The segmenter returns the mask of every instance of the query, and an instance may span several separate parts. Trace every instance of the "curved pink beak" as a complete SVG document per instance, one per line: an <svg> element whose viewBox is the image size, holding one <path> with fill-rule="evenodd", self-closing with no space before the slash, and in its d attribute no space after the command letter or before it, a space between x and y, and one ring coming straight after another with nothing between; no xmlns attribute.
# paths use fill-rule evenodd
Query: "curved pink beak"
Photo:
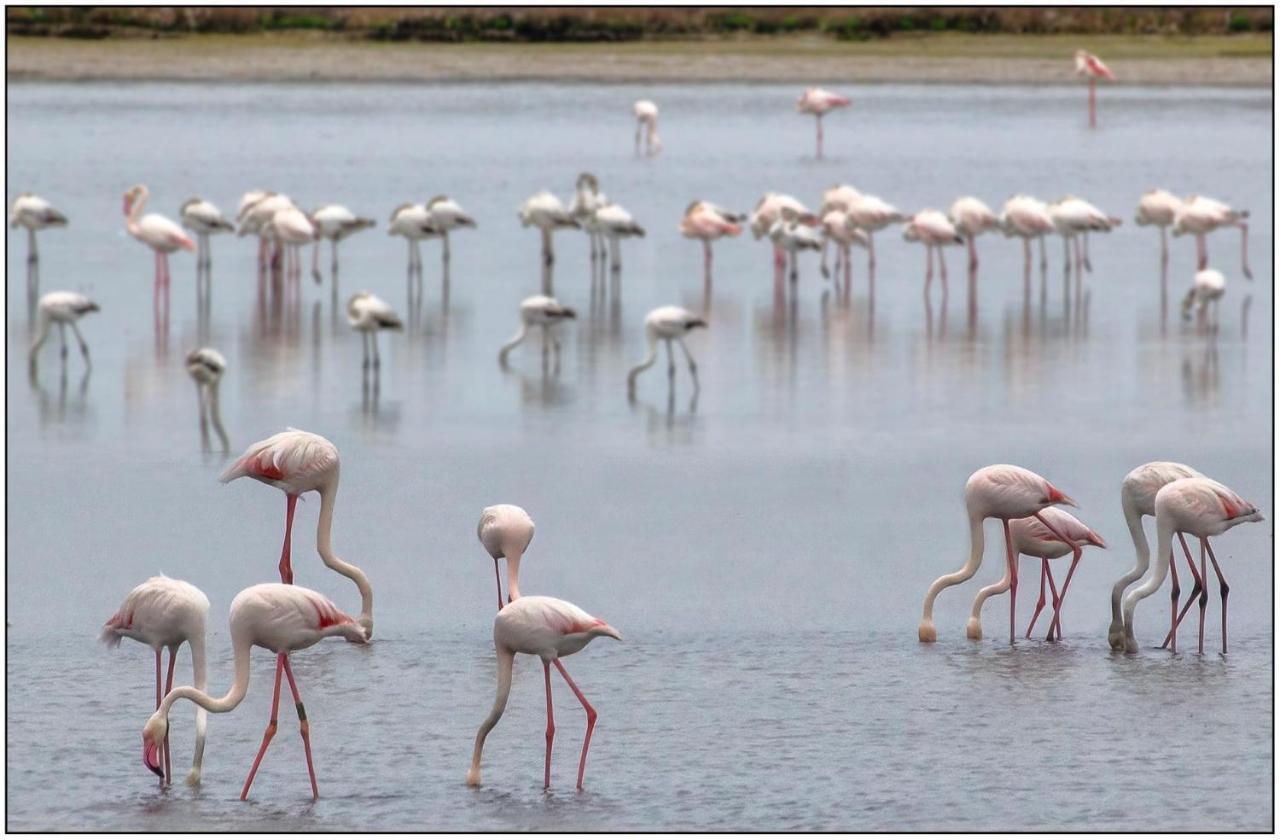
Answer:
<svg viewBox="0 0 1280 840"><path fill-rule="evenodd" d="M164 773L161 765L159 745L144 740L143 749L143 763L148 769L159 777L163 778Z"/></svg>

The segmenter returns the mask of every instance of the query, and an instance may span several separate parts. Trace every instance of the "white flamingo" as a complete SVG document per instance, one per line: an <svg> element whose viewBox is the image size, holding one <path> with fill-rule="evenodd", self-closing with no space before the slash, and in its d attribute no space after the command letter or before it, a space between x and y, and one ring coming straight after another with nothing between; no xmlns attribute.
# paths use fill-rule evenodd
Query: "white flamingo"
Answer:
<svg viewBox="0 0 1280 840"><path fill-rule="evenodd" d="M629 371L627 379L629 397L634 398L636 377L656 362L658 340L664 341L667 349L669 382L674 383L675 365L672 347L673 342L679 344L686 358L696 394L699 389L697 367L685 343L685 336L694 329L707 327L707 321L680 306L664 306L652 310L646 317L644 323L647 351L645 359Z"/></svg>
<svg viewBox="0 0 1280 840"><path fill-rule="evenodd" d="M376 226L376 221L370 218L357 216L343 204L328 204L314 210L307 216L313 228L315 245L313 251L312 276L317 283L321 282L318 260L322 240L329 240L331 244L331 274L336 277L338 270L338 245L342 240L363 230Z"/></svg>
<svg viewBox="0 0 1280 840"><path fill-rule="evenodd" d="M36 335L29 352L30 372L34 375L37 365L38 352L47 339L52 324L58 325L61 342L60 354L64 364L67 356L66 329L69 325L78 342L86 368L92 367L87 343L78 328L77 321L86 314L100 310L99 305L85 295L67 291L54 291L42 296L37 305L37 318Z"/></svg>
<svg viewBox="0 0 1280 840"><path fill-rule="evenodd" d="M363 367L367 370L371 364L375 368L379 368L380 360L377 344L377 333L384 330L400 330L404 327L401 319L386 302L366 290L355 293L348 301L347 306L348 321L352 329L362 333L364 354Z"/></svg>
<svg viewBox="0 0 1280 840"><path fill-rule="evenodd" d="M650 100L643 99L636 101L633 105L633 111L636 121L635 144L635 153L638 157L642 152L642 140L645 155L653 157L661 151L662 145L657 132L658 106Z"/></svg>
<svg viewBox="0 0 1280 840"><path fill-rule="evenodd" d="M543 295L532 295L521 302L519 311L520 325L516 334L500 348L498 359L501 366L506 367L509 353L525 340L530 329L534 327L541 328L543 335L542 358L544 368L546 368L549 343L554 350L555 360L554 368L559 371L560 363L560 343L555 334L555 327L564 321L576 319L576 313L572 308L564 306L551 297Z"/></svg>
<svg viewBox="0 0 1280 840"><path fill-rule="evenodd" d="M523 227L535 227L540 230L542 241L542 257L545 265L550 266L554 261L552 234L555 230L562 228L581 228L581 224L568 211L559 199L551 192L543 190L528 198L519 209L518 215Z"/></svg>

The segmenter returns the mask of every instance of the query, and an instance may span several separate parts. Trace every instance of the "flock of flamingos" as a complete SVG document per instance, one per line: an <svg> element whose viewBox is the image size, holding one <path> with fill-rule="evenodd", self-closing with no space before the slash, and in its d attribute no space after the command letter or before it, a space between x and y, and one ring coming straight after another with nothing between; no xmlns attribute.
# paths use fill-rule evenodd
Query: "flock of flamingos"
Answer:
<svg viewBox="0 0 1280 840"><path fill-rule="evenodd" d="M277 656L271 719L240 795L245 799L277 726L282 677L286 679L297 711L313 796L318 795L305 710L288 657L330 636L366 645L373 631L373 588L365 573L335 555L330 538L340 471L335 445L315 434L292 428L250 446L220 477L225 483L245 476L282 490L286 498L286 519L279 568L281 582L254 585L237 594L229 612L235 676L227 694L214 698L206 690L205 634L209 600L192 584L160 576L135 587L101 631L105 643L134 638L155 650L156 710L143 729L143 762L166 784L172 776L167 713L179 699L198 705L194 761L187 782L199 784L207 713L231 712L247 695L251 647L262 646ZM907 216L879 197L840 184L825 192L818 214L788 195L768 192L749 215L732 213L704 200L692 202L678 228L684 236L702 241L709 278L713 240L740 235L743 225L772 243L779 279L789 257L793 282L800 250L821 250L835 245L837 278L843 270L848 283L851 246L865 247L874 267L873 234L902 223L904 239L926 245L929 282L936 250L944 283L943 245L967 244L971 264L976 264L975 237L996 230L1022 239L1029 273L1032 241L1052 234L1062 235L1068 262L1074 252L1077 273L1088 266L1087 235L1109 231L1120 222L1078 197L1044 203L1023 194L1009 199L998 216L976 197L960 197L946 214L930 208ZM1153 462L1135 468L1122 482L1121 500L1138 561L1112 588L1109 642L1112 649L1135 653L1134 609L1172 574L1170 629L1163 645L1177 651L1177 628L1195 601L1199 604L1199 652L1203 654L1209 559L1220 585L1223 654L1227 653L1227 584L1208 540L1239 524L1264 519L1256 507L1222 484L1181 463ZM1076 502L1046 479L1021 467L995 464L972 474L963 493L970 524L970 554L963 567L934 581L925 596L919 641L936 641L932 609L940 591L972 578L983 560L985 519L1001 521L1007 562L1002 580L979 591L966 629L969 638L981 638L980 610L989 597L1009 591L1012 644L1021 554L1041 559L1040 593L1027 638L1047 603L1053 607L1047 640L1061 639L1061 607L1084 546L1107 547L1098 534L1062 508ZM519 565L534 535L534 522L519 506L497 504L482 511L478 539L494 562L498 611L493 630L498 666L496 699L477 734L467 784L479 785L484 740L505 711L517 652L541 658L548 695L544 786L550 785L553 720L550 671L553 665L582 703L587 722L576 779L581 789L596 712L560 661L599 637L622 638L617 630L565 600L519 594ZM259 264L298 277L304 245L314 245L313 270L317 278L320 241L330 240L334 269L341 240L375 224L336 204L305 213L284 195L259 190L245 194L233 224L210 202L194 198L181 206L181 225L155 213L143 214L148 190L139 184L123 195L127 232L154 251L157 294L169 284L168 254L181 249L198 251L198 277L207 282L211 235L233 231L259 239ZM578 228L590 236L592 261L620 267L620 241L645 233L625 209L603 196L596 177L584 172L568 205L544 190L528 199L518 211L521 224L540 230L544 264L554 261L553 231ZM1166 229L1197 237L1199 271L1183 309L1204 308L1222 295L1224 277L1209 267L1204 236L1221 227L1238 227L1246 250L1247 213L1199 195L1182 200L1161 189L1141 196L1135 221L1160 229L1162 258L1167 263ZM324 565L354 582L361 598L361 612L353 618L320 593L293 584L290 539L297 498L313 490L320 495L316 546ZM420 241L439 238L448 262L450 233L477 224L456 201L440 195L423 204L403 204L392 213L388 232L408 240L410 269L421 269ZM29 273L29 293L38 319L30 367L54 324L60 329L65 364L67 327L73 331L87 365L90 353L76 321L99 307L84 295L59 290L38 298ZM627 376L632 395L638 374L655 363L658 341L666 341L670 376L675 373L672 343L680 344L697 387L696 366L683 338L706 321L682 307L665 306L645 317L648 354ZM519 332L499 350L501 364L535 326L558 355L553 328L576 313L545 293L521 302ZM378 366L376 333L402 324L390 305L362 291L347 301L349 323L366 336L364 366ZM67 218L41 197L25 193L14 202L9 224L29 231L29 266L37 265L36 230L66 225ZM187 367L227 448L217 413L217 383L227 363L213 347L192 351ZM655 155L661 150L654 102L635 102L636 154ZM817 117L817 153L822 156L822 117L850 100L812 87L797 102L798 111ZM1095 80L1114 76L1099 59L1081 51L1076 70L1090 81L1090 121L1095 122ZM195 685L172 688L177 650L185 642L190 644ZM1181 610L1173 541L1177 536L1194 588ZM1048 562L1070 554L1073 561L1059 589ZM1155 517L1157 538L1153 564L1142 517ZM1185 536L1199 539L1199 569ZM167 675L162 679L162 652L169 648ZM507 562L505 586L498 560Z"/></svg>

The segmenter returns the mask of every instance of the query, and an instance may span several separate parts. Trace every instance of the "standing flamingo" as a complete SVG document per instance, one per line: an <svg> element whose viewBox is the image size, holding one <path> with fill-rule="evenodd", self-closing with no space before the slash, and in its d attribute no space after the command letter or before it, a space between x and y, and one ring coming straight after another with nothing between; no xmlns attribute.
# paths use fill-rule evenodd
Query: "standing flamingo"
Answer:
<svg viewBox="0 0 1280 840"><path fill-rule="evenodd" d="M839 209L832 209L822 217L821 231L822 235L822 255L821 272L824 278L830 276L826 261L827 244L833 240L836 244L836 254L835 263L837 285L843 272L847 282L851 274L851 246L856 245L866 248L869 242L868 234L854 226L846 211Z"/></svg>
<svg viewBox="0 0 1280 840"><path fill-rule="evenodd" d="M847 211L854 201L861 197L862 193L850 184L835 184L824 191L820 212L823 216L834 210Z"/></svg>
<svg viewBox="0 0 1280 840"><path fill-rule="evenodd" d="M796 108L799 113L815 115L816 123L816 157L820 160L823 156L823 126L822 119L825 114L836 108L848 106L852 103L850 99L820 88L814 87L805 90L797 101Z"/></svg>
<svg viewBox="0 0 1280 840"><path fill-rule="evenodd" d="M54 323L58 324L61 341L61 358L64 364L67 356L66 335L66 327L70 325L78 342L86 367L91 368L88 345L78 328L77 321L86 314L100 310L98 304L84 295L74 292L58 291L47 293L41 297L37 306L37 331L29 352L29 362L30 372L34 376L36 370L38 352L47 339L50 329L50 325Z"/></svg>
<svg viewBox="0 0 1280 840"><path fill-rule="evenodd" d="M339 454L333 443L318 435L289 427L284 431L249 446L241 457L223 472L219 479L223 484L246 476L282 490L287 500L286 525L279 569L283 583L293 583L290 540L294 511L299 495L315 490L321 498L317 529L317 551L326 566L353 581L360 592L362 605L358 621L368 637L372 637L373 592L368 579L361 569L340 559L331 549L331 535L333 514L339 483Z"/></svg>
<svg viewBox="0 0 1280 840"><path fill-rule="evenodd" d="M405 237L408 244L408 265L410 274L416 273L420 275L422 270L420 247L420 240L443 236L443 231L423 204L404 203L398 206L392 213L388 230L388 235Z"/></svg>
<svg viewBox="0 0 1280 840"><path fill-rule="evenodd" d="M308 219L315 233L315 246L313 250L312 276L316 283L322 282L318 264L321 241L326 239L331 242L331 275L336 278L338 271L338 245L340 241L362 230L376 226L376 221L370 218L358 217L344 205L336 204L329 204L313 210ZM334 288L336 293L336 281Z"/></svg>
<svg viewBox="0 0 1280 840"><path fill-rule="evenodd" d="M679 231L685 238L702 240L704 255L704 273L706 281L710 280L712 269L712 252L711 243L725 235L736 237L742 232L741 223L747 218L742 214L733 213L708 201L694 200L687 208L679 226Z"/></svg>
<svg viewBox="0 0 1280 840"><path fill-rule="evenodd" d="M186 235L178 224L163 216L153 213L141 214L149 195L147 186L139 184L129 189L124 195L124 213L127 233L155 251L156 267L155 283L158 291L162 284L167 290L170 280L168 254L180 249L196 251L195 243Z"/></svg>
<svg viewBox="0 0 1280 840"><path fill-rule="evenodd" d="M1024 243L1024 277L1029 279L1032 261L1031 250L1031 239L1038 239L1040 243L1040 263L1042 271L1047 267L1047 260L1044 237L1055 230L1054 223L1048 212L1048 208L1046 204L1030 196L1021 194L1010 197L1004 204L998 225L1006 237L1020 237Z"/></svg>
<svg viewBox="0 0 1280 840"><path fill-rule="evenodd" d="M1147 572L1150 561L1150 549L1143 527L1142 516L1155 516L1155 500L1158 490L1178 479L1202 476L1195 469L1177 462L1156 461L1143 464L1129 472L1122 481L1121 494L1122 508L1127 526L1134 544L1136 559L1135 566L1114 584L1111 593L1111 622L1108 632L1109 645L1114 651L1124 648L1124 625L1121 609L1124 590ZM1202 584L1197 574L1184 538L1180 537L1187 562L1196 581L1195 590L1187 603L1188 607L1201 590ZM1176 568L1171 567L1173 572L1174 601L1179 596L1179 588Z"/></svg>
<svg viewBox="0 0 1280 840"><path fill-rule="evenodd" d="M221 698L213 698L200 686L183 686L169 691L143 728L143 760L147 768L159 775L160 749L168 734L168 717L171 707L180 699L189 699L202 709L215 713L224 713L235 709L246 696L250 674L250 652L254 645L276 653L276 669L270 721L240 796L245 800L262 759L277 729L282 672L287 677L299 720L313 798L319 798L311 751L308 719L290 664L289 653L310 647L326 637L340 636L353 643L367 643L367 632L322 594L300 586L264 582L242 590L232 602L230 610L230 629L234 658L234 679L228 693Z"/></svg>
<svg viewBox="0 0 1280 840"><path fill-rule="evenodd" d="M1115 76L1109 68L1096 56L1084 50L1077 50L1075 57L1075 75L1087 77L1089 82L1089 122L1090 128L1096 128L1096 85L1099 78L1114 80Z"/></svg>
<svg viewBox="0 0 1280 840"><path fill-rule="evenodd" d="M1047 526L1034 516L1012 520L1009 524L1014 547L1015 564L1023 554L1041 559L1040 594L1025 635L1029 639L1036 622L1046 603L1045 584L1047 579L1052 595L1053 618L1047 640L1053 640L1055 631L1061 640L1060 612L1071 579L1082 554L1082 546L1091 545L1106 549L1105 541L1094 531L1067 512L1055 507L1046 507L1040 513L1066 541L1059 539ZM1004 576L998 583L982 588L975 599L966 632L968 638L977 640L982 638L980 615L984 602L991 597L1008 591L1011 585L1011 576L1007 567ZM1061 590L1056 588L1049 561L1072 553L1072 562Z"/></svg>
<svg viewBox="0 0 1280 840"><path fill-rule="evenodd" d="M37 246L36 231L51 227L62 227L68 224L68 218L55 208L46 200L29 192L24 192L15 199L11 208L9 223L11 228L24 227L28 230L27 284L29 317L33 312L39 291L38 270L39 259Z"/></svg>
<svg viewBox="0 0 1280 840"><path fill-rule="evenodd" d="M477 535L481 543L493 559L497 586L498 611L503 609L503 586L498 564L499 559L507 559L508 574L507 601L514 601L520 597L518 582L520 561L531 542L535 531L534 521L522 507L509 504L499 504L486 507L483 511L477 528Z"/></svg>
<svg viewBox="0 0 1280 840"><path fill-rule="evenodd" d="M1234 209L1221 201L1203 196L1194 195L1187 198L1177 212L1173 226L1173 235L1193 234L1196 238L1198 259L1197 268L1203 271L1208 265L1206 234L1223 227L1238 227L1241 232L1241 256L1242 272L1246 279L1253 279L1247 257L1248 218L1250 211Z"/></svg>
<svg viewBox="0 0 1280 840"><path fill-rule="evenodd" d="M749 218L749 226L755 239L759 240L769 234L774 244L774 263L776 271L780 272L785 268L786 255L783 249L770 235L774 226L782 217L782 210L787 209L795 213L796 218L808 224L817 224L820 220L806 206L792 196L780 193L766 192L757 203Z"/></svg>
<svg viewBox="0 0 1280 840"><path fill-rule="evenodd" d="M210 604L204 593L190 583L160 575L149 579L136 587L127 595L119 610L106 621L99 639L110 647L118 647L122 638L131 638L153 648L155 655L155 702L158 710L164 697L172 688L177 651L185 641L190 646L194 687L203 690L206 684L205 646L207 617ZM193 786L200 784L207 718L205 710L198 710L196 716L196 741L192 765L186 783ZM172 776L168 730L158 742L163 746L163 783L168 783ZM170 650L167 676L162 693L161 665L163 648Z"/></svg>
<svg viewBox="0 0 1280 840"><path fill-rule="evenodd" d="M656 155L661 151L662 145L657 132L658 107L653 101L641 99L636 101L633 105L633 111L636 121L635 144L635 155L640 156L643 142L644 154L651 157Z"/></svg>
<svg viewBox="0 0 1280 840"><path fill-rule="evenodd" d="M933 619L933 604L942 589L965 582L976 573L982 562L985 543L983 529L984 520L991 517L1001 520L1004 529L1007 561L1010 572L1010 643L1014 641L1018 577L1009 520L1034 516L1062 541L1068 542L1041 514L1044 508L1057 504L1076 506L1075 502L1042 477L1021 467L1001 464L982 468L973 473L966 482L964 494L969 523L971 544L969 558L960 569L937 579L930 585L925 598L922 617L918 630L919 640L924 643L934 643L937 637Z"/></svg>
<svg viewBox="0 0 1280 840"><path fill-rule="evenodd" d="M1122 605L1126 652L1134 653L1138 650L1134 630L1134 611L1138 602L1158 590L1171 565L1172 539L1174 533L1194 535L1200 539L1201 553L1200 575L1204 588L1200 597L1201 612L1200 617L1199 652L1203 654L1204 628L1204 608L1207 601L1207 570L1204 563L1206 550L1219 582L1222 607L1222 653L1227 654L1227 599L1229 588L1216 561L1209 539L1245 522L1261 522L1264 518L1256 507L1222 484L1204 476L1180 479L1163 486L1156 495L1155 508L1157 547L1154 563L1140 584L1124 597ZM1176 653L1176 615L1171 648ZM1176 610L1176 599L1171 609Z"/></svg>
<svg viewBox="0 0 1280 840"><path fill-rule="evenodd" d="M506 368L508 355L513 349L524 341L531 327L541 327L543 334L542 358L544 370L547 364L548 344L554 349L555 362L554 367L557 372L560 366L560 342L555 337L554 328L563 321L575 319L577 314L572 308L564 306L553 298L543 295L534 295L526 298L520 304L520 325L516 334L501 347L498 358L501 366Z"/></svg>
<svg viewBox="0 0 1280 840"><path fill-rule="evenodd" d="M272 216L269 225L275 240L284 251L285 257L284 271L287 276L296 280L300 278L301 264L301 247L317 239L315 227L305 213L295 206L291 205L279 210Z"/></svg>
<svg viewBox="0 0 1280 840"><path fill-rule="evenodd" d="M603 261L605 253L605 246L602 233L593 224L596 211L608 203L607 197L599 190L599 182L596 176L588 172L581 172L578 177L575 186L575 194L568 207L569 213L589 236L591 265L593 269L598 259Z"/></svg>
<svg viewBox="0 0 1280 840"><path fill-rule="evenodd" d="M237 238L252 234L259 238L258 266L260 270L265 270L268 264L268 251L275 245L275 250L270 257L271 262L278 263L280 258L279 244L271 222L277 212L283 209L295 206L287 195L261 190L253 190L243 195L237 217Z"/></svg>
<svg viewBox="0 0 1280 840"><path fill-rule="evenodd" d="M1047 211L1057 231L1062 235L1064 244L1064 267L1070 271L1072 251L1074 251L1077 277L1081 276L1083 270L1093 272L1088 250L1088 235L1090 231L1106 233L1121 224L1121 219L1110 216L1084 199L1068 195L1048 205Z"/></svg>
<svg viewBox="0 0 1280 840"><path fill-rule="evenodd" d="M429 200L426 204L426 209L431 216L435 226L441 231L442 239L442 261L447 266L451 259L449 231L461 228L476 228L477 224L471 216L467 214L456 201L444 195L437 195Z"/></svg>
<svg viewBox="0 0 1280 840"><path fill-rule="evenodd" d="M1143 194L1135 213L1135 223L1140 226L1155 226L1159 228L1161 244L1161 263L1163 268L1168 262L1167 229L1174 224L1178 212L1183 204L1178 197L1163 189L1152 189Z"/></svg>
<svg viewBox="0 0 1280 840"><path fill-rule="evenodd" d="M211 266L210 236L218 233L235 231L234 225L226 219L216 205L206 200L196 197L188 200L180 207L180 216L183 227L197 235L197 266L206 270Z"/></svg>
<svg viewBox="0 0 1280 840"><path fill-rule="evenodd" d="M376 370L380 365L380 358L377 345L377 333L383 330L400 330L404 327L401 319L386 302L366 290L355 293L348 301L347 306L348 323L353 329L362 333L363 347L363 368L367 370L372 365Z"/></svg>
<svg viewBox="0 0 1280 840"><path fill-rule="evenodd" d="M969 268L974 271L978 265L978 259L975 244L976 237L987 231L998 228L999 220L993 211L981 200L972 196L964 196L955 200L949 209L949 218L956 230L967 242L969 257Z"/></svg>
<svg viewBox="0 0 1280 840"><path fill-rule="evenodd" d="M857 228L866 232L868 240L868 272L874 271L875 265L874 234L892 224L906 221L907 217L890 204L877 196L869 194L862 194L848 203L846 211L852 224Z"/></svg>
<svg viewBox="0 0 1280 840"><path fill-rule="evenodd" d="M678 342L686 358L695 393L700 389L696 365L683 338L696 327L707 328L707 321L680 306L663 306L652 310L645 318L644 325L648 351L644 360L628 372L628 396L634 400L636 379L640 373L652 366L656 362L658 340L665 341L667 350L669 382L674 384L675 366L672 348L672 342Z"/></svg>
<svg viewBox="0 0 1280 840"><path fill-rule="evenodd" d="M944 295L947 287L947 273L942 247L951 244L962 244L964 240L947 216L938 210L927 208L908 218L903 233L903 240L925 244L926 256L925 294L928 294L933 276L933 253L937 252Z"/></svg>
<svg viewBox="0 0 1280 840"><path fill-rule="evenodd" d="M615 272L621 269L620 239L638 237L643 238L646 232L633 218L627 210L617 203L609 202L597 208L593 214L593 218L600 231L609 241L610 268Z"/></svg>
<svg viewBox="0 0 1280 840"><path fill-rule="evenodd" d="M543 261L546 266L551 266L554 261L552 234L557 228L581 228L582 226L566 209L559 199L549 191L544 190L528 198L520 208L518 214L523 227L535 227L540 230L542 239L542 253Z"/></svg>
<svg viewBox="0 0 1280 840"><path fill-rule="evenodd" d="M796 211L789 207L782 207L778 220L774 222L769 231L769 237L779 251L789 256L789 280L794 283L798 277L798 253L803 250L821 251L824 241L818 230L803 220Z"/></svg>
<svg viewBox="0 0 1280 840"><path fill-rule="evenodd" d="M196 385L200 411L200 423L202 438L207 442L207 424L212 424L221 442L223 453L229 450L229 442L220 418L218 392L220 381L226 369L226 358L218 351L210 346L191 351L186 358L186 368Z"/></svg>

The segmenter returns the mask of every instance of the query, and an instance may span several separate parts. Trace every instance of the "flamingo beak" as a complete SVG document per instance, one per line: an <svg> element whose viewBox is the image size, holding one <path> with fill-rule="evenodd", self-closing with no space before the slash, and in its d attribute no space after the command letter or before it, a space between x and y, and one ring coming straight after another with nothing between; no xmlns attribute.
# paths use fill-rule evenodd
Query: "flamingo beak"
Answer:
<svg viewBox="0 0 1280 840"><path fill-rule="evenodd" d="M1094 531L1090 531L1090 539L1093 543L1096 546L1103 549L1107 549L1108 547L1106 543L1101 536Z"/></svg>
<svg viewBox="0 0 1280 840"><path fill-rule="evenodd" d="M1079 507L1075 500L1065 494L1057 488L1050 485L1049 489L1048 498L1049 504L1060 504L1075 507Z"/></svg>
<svg viewBox="0 0 1280 840"><path fill-rule="evenodd" d="M597 629L597 631L600 635L607 636L619 641L622 641L622 637L619 631L606 623Z"/></svg>
<svg viewBox="0 0 1280 840"><path fill-rule="evenodd" d="M161 765L159 744L148 741L144 738L143 751L143 763L153 773L162 778L164 774Z"/></svg>

